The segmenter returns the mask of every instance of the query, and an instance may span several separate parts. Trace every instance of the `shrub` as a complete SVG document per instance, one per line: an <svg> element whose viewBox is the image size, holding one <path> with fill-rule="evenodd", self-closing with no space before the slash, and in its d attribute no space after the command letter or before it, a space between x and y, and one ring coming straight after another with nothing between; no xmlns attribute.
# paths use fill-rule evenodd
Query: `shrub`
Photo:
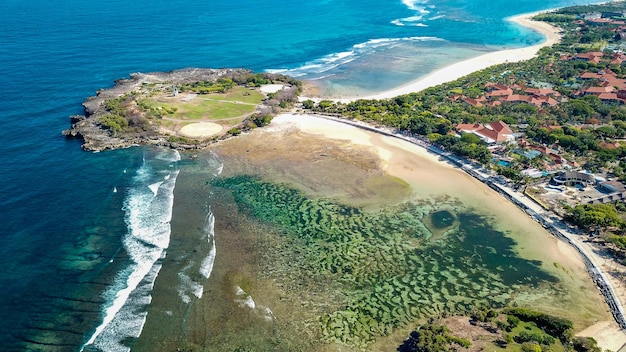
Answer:
<svg viewBox="0 0 626 352"><path fill-rule="evenodd" d="M98 119L99 123L115 133L124 130L129 124L128 120L124 117L120 115L116 114L105 114Z"/></svg>
<svg viewBox="0 0 626 352"><path fill-rule="evenodd" d="M240 134L241 132L240 128L236 127L229 129L228 132L228 133L234 136L236 136Z"/></svg>

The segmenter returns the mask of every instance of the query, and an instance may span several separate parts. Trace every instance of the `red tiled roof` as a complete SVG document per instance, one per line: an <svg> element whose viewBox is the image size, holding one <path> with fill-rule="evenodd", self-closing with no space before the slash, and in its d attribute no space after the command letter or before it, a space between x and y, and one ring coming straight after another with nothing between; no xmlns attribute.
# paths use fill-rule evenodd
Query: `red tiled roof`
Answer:
<svg viewBox="0 0 626 352"><path fill-rule="evenodd" d="M487 98L488 97L492 97L503 96L509 95L513 93L513 91L511 88L507 88L503 90L496 90L486 93Z"/></svg>
<svg viewBox="0 0 626 352"><path fill-rule="evenodd" d="M603 141L599 143L599 145L601 148L610 149L616 149L620 147L621 146L619 142L610 143Z"/></svg>
<svg viewBox="0 0 626 352"><path fill-rule="evenodd" d="M505 122L501 121L497 121L487 124L495 131L501 134L513 134L512 130L510 128Z"/></svg>
<svg viewBox="0 0 626 352"><path fill-rule="evenodd" d="M470 98L465 98L464 101L465 102L473 106L483 106L483 105L481 101L482 100Z"/></svg>
<svg viewBox="0 0 626 352"><path fill-rule="evenodd" d="M607 86L603 87L590 87L586 89L583 90L583 94L586 94L599 95L603 93L610 93L614 91L614 88L611 86Z"/></svg>
<svg viewBox="0 0 626 352"><path fill-rule="evenodd" d="M527 88L525 91L526 93L539 96L547 96L549 95L560 96L560 93L553 90L554 89L546 88Z"/></svg>
<svg viewBox="0 0 626 352"><path fill-rule="evenodd" d="M510 95L505 97L504 100L506 101L513 102L518 101L529 102L530 96L518 94L512 94Z"/></svg>
<svg viewBox="0 0 626 352"><path fill-rule="evenodd" d="M478 123L472 124L460 124L455 127L458 132L473 133L484 139L486 139L489 141L501 142L506 140L510 138L513 134L509 126L505 123L501 121L493 122L484 125L484 126Z"/></svg>
<svg viewBox="0 0 626 352"><path fill-rule="evenodd" d="M460 132L469 132L477 130L483 127L482 126L482 125L478 123L473 123L475 124L460 124L456 126L456 130Z"/></svg>
<svg viewBox="0 0 626 352"><path fill-rule="evenodd" d="M510 89L508 86L497 83L488 83L484 86L489 90L505 90Z"/></svg>
<svg viewBox="0 0 626 352"><path fill-rule="evenodd" d="M602 93L598 95L598 97L599 99L604 100L617 101L623 103L624 103L624 99L617 97L619 96L615 93Z"/></svg>

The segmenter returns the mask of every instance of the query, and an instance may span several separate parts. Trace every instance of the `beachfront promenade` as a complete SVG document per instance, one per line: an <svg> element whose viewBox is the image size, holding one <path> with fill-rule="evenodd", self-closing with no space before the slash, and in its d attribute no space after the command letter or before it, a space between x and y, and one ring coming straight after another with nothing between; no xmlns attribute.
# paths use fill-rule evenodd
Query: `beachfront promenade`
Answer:
<svg viewBox="0 0 626 352"><path fill-rule="evenodd" d="M622 330L626 333L626 320L623 307L618 295L607 274L602 271L599 261L603 259L597 255L589 244L584 242L584 235L573 232L560 218L551 212L547 211L531 199L509 187L501 177L482 168L482 165L474 165L472 162L436 147L420 137L398 132L387 128L373 126L360 121L356 121L327 115L316 114L316 116L329 120L350 125L373 132L400 139L419 146L437 155L442 159L455 165L473 177L484 183L514 203L552 234L575 248L583 259L588 272L604 296L614 318Z"/></svg>

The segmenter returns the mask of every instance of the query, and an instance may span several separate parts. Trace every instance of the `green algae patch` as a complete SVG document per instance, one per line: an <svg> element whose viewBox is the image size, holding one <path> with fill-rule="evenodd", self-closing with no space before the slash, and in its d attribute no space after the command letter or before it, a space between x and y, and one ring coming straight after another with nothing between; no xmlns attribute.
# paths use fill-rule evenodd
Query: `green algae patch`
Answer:
<svg viewBox="0 0 626 352"><path fill-rule="evenodd" d="M477 306L502 307L512 304L517 296L558 291L557 278L541 269L541 263L518 257L514 251L515 242L490 226L488 220L478 215L454 208L453 204L406 203L370 211L321 198L311 198L285 185L266 182L251 176L237 176L212 180L212 185L230 190L241 212L279 230L282 235L293 239L290 258L299 262L295 266L308 268L307 281L327 282L330 277L335 284L329 290L340 290L345 300L316 312L318 317L315 329L324 342L344 344L363 348L380 336L390 335L397 329L417 320L449 313L465 313ZM422 220L426 217L431 217L431 225L447 231L446 235L435 239ZM274 273L300 280L286 273ZM333 292L326 296L335 296L338 292Z"/></svg>

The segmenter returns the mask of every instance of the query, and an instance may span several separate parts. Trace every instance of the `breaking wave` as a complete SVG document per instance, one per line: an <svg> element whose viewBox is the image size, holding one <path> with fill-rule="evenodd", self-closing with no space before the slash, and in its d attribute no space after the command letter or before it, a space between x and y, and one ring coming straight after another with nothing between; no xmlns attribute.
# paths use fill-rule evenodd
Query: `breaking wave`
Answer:
<svg viewBox="0 0 626 352"><path fill-rule="evenodd" d="M123 209L127 226L127 233L123 239L123 248L128 258L128 265L116 275L114 282L104 294L108 303L103 310L103 322L98 326L82 349L90 351L127 351L131 350L122 342L127 338L139 337L147 316L145 308L151 301L151 292L169 244L171 230L170 226L173 204L173 193L179 169L176 163L181 159L178 151L157 149L145 149L143 163L134 176L132 184L127 191Z"/></svg>
<svg viewBox="0 0 626 352"><path fill-rule="evenodd" d="M384 38L372 39L362 43L356 44L348 50L330 54L320 58L306 63L299 67L291 69L276 69L266 70L269 72L286 74L295 77L299 77L311 80L317 80L331 75L330 71L366 56L378 50L382 50L391 48L396 45L404 43L434 41L444 41L444 39L434 37L422 36L420 37Z"/></svg>

